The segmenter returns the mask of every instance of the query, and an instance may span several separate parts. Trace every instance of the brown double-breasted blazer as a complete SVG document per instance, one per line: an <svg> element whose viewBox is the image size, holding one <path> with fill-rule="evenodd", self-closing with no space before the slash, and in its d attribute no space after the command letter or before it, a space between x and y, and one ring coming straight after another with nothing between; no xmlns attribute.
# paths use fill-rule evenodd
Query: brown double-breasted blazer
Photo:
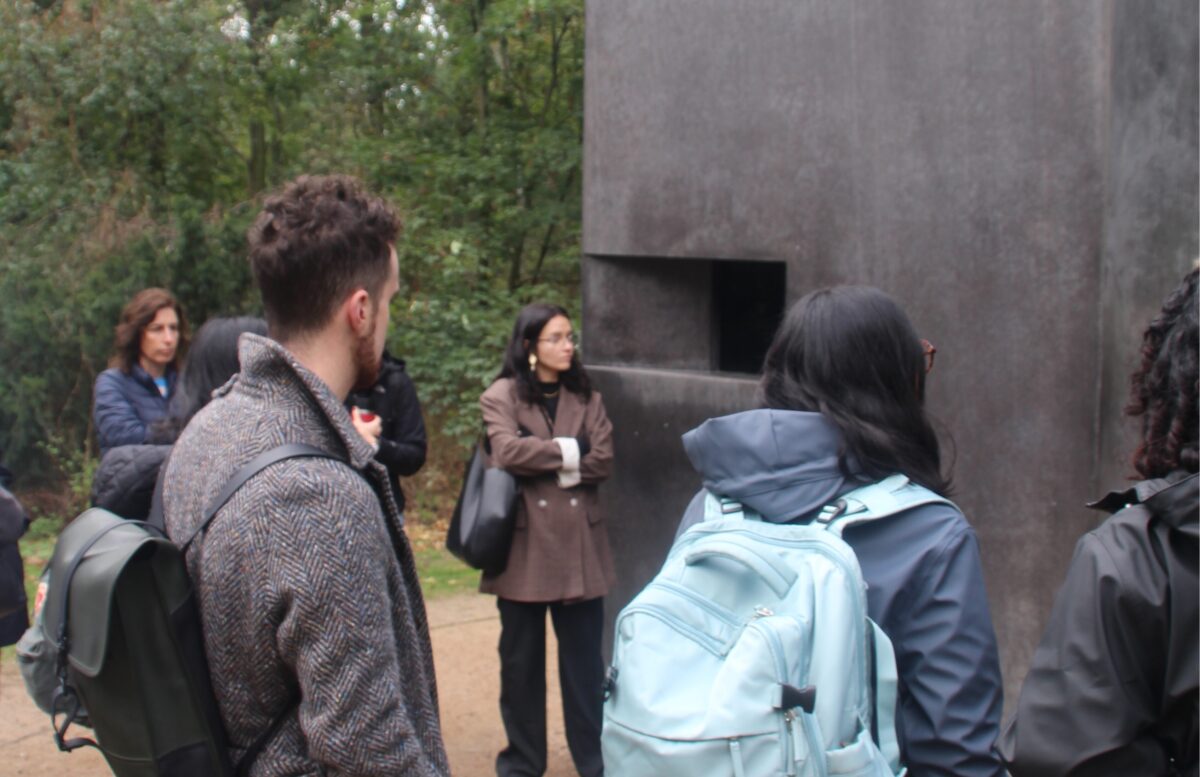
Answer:
<svg viewBox="0 0 1200 777"><path fill-rule="evenodd" d="M578 601L604 596L616 580L605 521L597 502L597 485L610 475L613 455L612 428L599 393L593 390L589 400L562 388L553 425L543 406L520 401L513 379L503 378L494 382L479 399L491 449L491 463L517 476L520 489L516 526L506 569L497 575L483 575L479 590L515 601L530 602ZM559 486L556 475L563 462L560 448L553 437L575 437L587 435L591 449L580 460L581 484L565 490ZM521 437L520 427L532 433Z"/></svg>

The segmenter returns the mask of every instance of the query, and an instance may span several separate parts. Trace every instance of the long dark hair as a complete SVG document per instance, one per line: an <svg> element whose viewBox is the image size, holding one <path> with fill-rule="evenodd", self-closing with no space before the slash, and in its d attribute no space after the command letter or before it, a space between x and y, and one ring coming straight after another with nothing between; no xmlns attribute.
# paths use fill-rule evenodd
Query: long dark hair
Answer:
<svg viewBox="0 0 1200 777"><path fill-rule="evenodd" d="M1131 375L1131 397L1126 409L1127 415L1142 418L1142 438L1133 458L1134 467L1143 478L1160 478L1179 468L1195 474L1200 468L1200 453L1198 441L1198 391L1200 387L1200 332L1197 309L1197 284L1199 272L1193 269L1167 299L1159 315L1152 320L1143 335L1140 367Z"/></svg>
<svg viewBox="0 0 1200 777"><path fill-rule="evenodd" d="M210 319L203 324L196 333L189 355L180 374L175 393L171 400L168 415L151 429L150 441L162 444L173 442L192 417L210 401L212 392L223 385L239 370L238 341L241 334L248 332L260 335L267 335L267 324L262 318L248 317Z"/></svg>
<svg viewBox="0 0 1200 777"><path fill-rule="evenodd" d="M875 480L900 471L917 483L946 496L951 491L951 478L942 472L938 438L924 408L925 358L923 346L906 314L892 298L876 288L856 286L840 286L810 292L791 307L766 354L759 394L765 408L818 412L840 429L844 442L838 457L841 469L848 477L854 474L851 459L861 474Z"/></svg>
<svg viewBox="0 0 1200 777"><path fill-rule="evenodd" d="M536 373L529 367L529 355L536 350L536 343L547 323L556 316L570 317L566 310L560 306L546 303L535 303L526 306L518 314L509 343L506 349L503 364L497 378L513 378L519 399L530 404L541 401L542 397L537 385ZM570 391L579 395L586 401L591 398L591 384L577 351L573 353L570 368L560 373L559 377L561 385Z"/></svg>
<svg viewBox="0 0 1200 777"><path fill-rule="evenodd" d="M187 350L188 335L187 323L183 310L174 296L166 289L151 287L139 291L124 307L114 331L113 354L108 365L129 374L139 359L142 334L162 308L172 308L178 317L179 331L175 358L170 366L176 367Z"/></svg>

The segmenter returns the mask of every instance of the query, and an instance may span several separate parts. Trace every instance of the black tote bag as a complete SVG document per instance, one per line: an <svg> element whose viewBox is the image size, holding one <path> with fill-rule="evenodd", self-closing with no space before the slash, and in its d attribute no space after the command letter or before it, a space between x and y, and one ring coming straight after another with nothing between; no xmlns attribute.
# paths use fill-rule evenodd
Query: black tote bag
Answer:
<svg viewBox="0 0 1200 777"><path fill-rule="evenodd" d="M486 466L485 441L481 441L476 447L465 471L463 483L446 538L446 547L454 555L470 566L490 574L502 572L506 565L515 523L518 489L515 477L501 468Z"/></svg>

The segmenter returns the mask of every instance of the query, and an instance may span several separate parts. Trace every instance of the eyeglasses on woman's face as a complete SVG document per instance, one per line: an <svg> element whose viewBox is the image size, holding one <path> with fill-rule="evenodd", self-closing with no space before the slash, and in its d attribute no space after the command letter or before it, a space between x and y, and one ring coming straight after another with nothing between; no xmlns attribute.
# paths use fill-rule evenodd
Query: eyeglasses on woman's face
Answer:
<svg viewBox="0 0 1200 777"><path fill-rule="evenodd" d="M563 334L557 333L551 336L537 339L539 343L545 343L552 347L559 347L568 341L573 347L577 347L579 343L578 335L574 331Z"/></svg>
<svg viewBox="0 0 1200 777"><path fill-rule="evenodd" d="M935 358L937 351L936 347L929 341L921 338L920 342L922 346L923 350L925 369L926 374L930 373L933 369Z"/></svg>

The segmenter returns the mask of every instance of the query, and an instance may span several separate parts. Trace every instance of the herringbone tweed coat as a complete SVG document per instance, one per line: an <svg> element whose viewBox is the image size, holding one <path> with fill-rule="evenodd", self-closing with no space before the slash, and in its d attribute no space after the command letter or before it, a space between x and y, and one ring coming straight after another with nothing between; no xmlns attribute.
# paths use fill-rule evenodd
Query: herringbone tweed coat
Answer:
<svg viewBox="0 0 1200 777"><path fill-rule="evenodd" d="M206 533L188 553L188 566L197 591L214 691L237 758L287 705L288 696L298 689L301 701L256 761L251 775L447 775L449 770L442 740L428 627L412 553L383 468L353 428L345 408L324 382L297 362L285 348L266 338L243 334L239 349L242 371L187 425L166 466L163 509L169 535L179 543L199 523L204 508L236 469L256 455L284 443L307 443L330 451L348 462L309 458L283 461L254 476L220 511Z"/></svg>

